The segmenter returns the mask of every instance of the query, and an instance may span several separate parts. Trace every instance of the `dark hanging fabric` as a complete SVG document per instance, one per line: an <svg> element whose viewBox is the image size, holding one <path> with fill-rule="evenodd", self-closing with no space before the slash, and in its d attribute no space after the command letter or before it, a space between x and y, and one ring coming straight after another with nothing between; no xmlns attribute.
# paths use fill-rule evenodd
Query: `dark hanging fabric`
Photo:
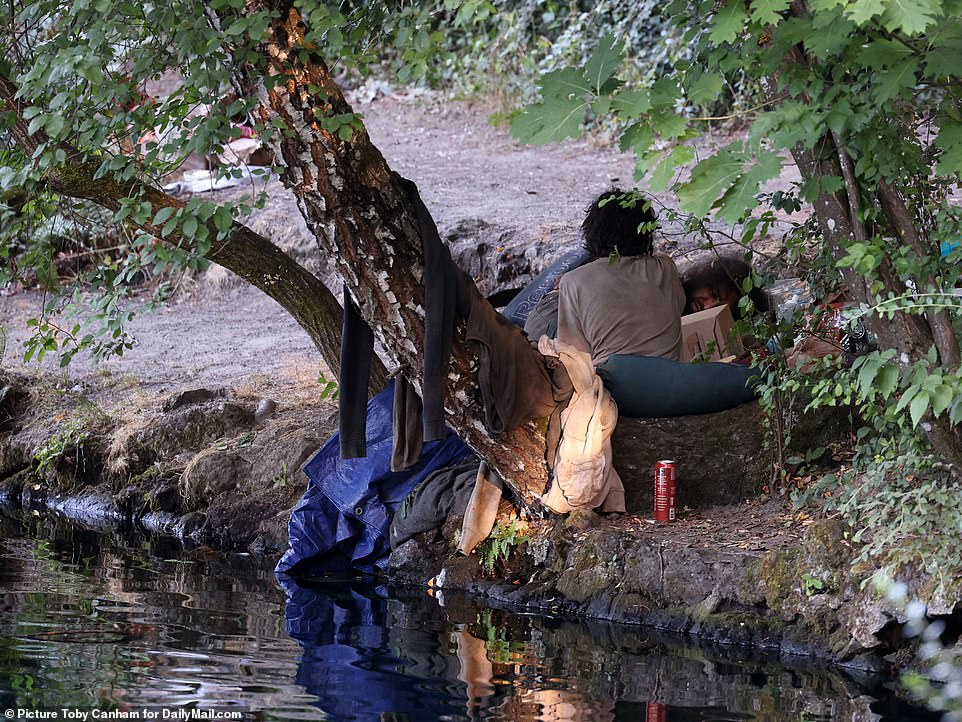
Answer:
<svg viewBox="0 0 962 722"><path fill-rule="evenodd" d="M519 327L499 314L481 295L472 281L457 268L413 182L401 178L415 209L424 259L425 313L424 370L422 388L425 442L437 438L444 433L444 394L456 319L467 319L466 339L477 344L479 361L479 385L485 412L485 426L490 433L497 434L517 427L531 419L548 416L555 406L550 377L540 356L533 352Z"/></svg>
<svg viewBox="0 0 962 722"><path fill-rule="evenodd" d="M511 430L531 419L548 416L557 405L549 374L540 356L532 351L519 327L498 314L480 294L474 284L456 266L413 182L398 176L413 205L422 245L425 295L425 322L421 411L423 432L420 439L412 427L418 412L416 395L406 382L401 383L395 432L395 450L392 456L392 468L405 468L416 462L421 444L445 438L444 397L456 319L467 319L467 339L477 345L479 361L479 385L484 407L486 429L494 434ZM340 455L342 459L365 457L365 415L369 372L374 352L374 334L361 316L345 285L339 402Z"/></svg>
<svg viewBox="0 0 962 722"><path fill-rule="evenodd" d="M435 224L419 195L416 184L399 176L400 182L405 188L414 207L423 253L423 282L425 290L425 323L422 392L423 414L423 441L432 441L443 437L445 433L443 401L453 339L454 325L458 312L460 283L459 272L450 255L449 249L441 240Z"/></svg>
<svg viewBox="0 0 962 722"><path fill-rule="evenodd" d="M396 377L393 407L393 436L391 470L397 472L405 470L413 466L420 460L423 446L422 421L422 405L421 400L410 381L403 374Z"/></svg>
<svg viewBox="0 0 962 722"><path fill-rule="evenodd" d="M465 282L465 292L468 298L469 314L465 338L476 345L478 360L478 383L484 408L486 429L493 434L499 434L515 428L530 420L549 416L555 408L551 379L543 358L534 352L520 327L495 311L493 307L481 296L474 284Z"/></svg>
<svg viewBox="0 0 962 722"><path fill-rule="evenodd" d="M365 436L367 408L367 392L371 365L374 353L374 336L370 328L361 316L345 284L343 288L343 317L338 399L339 419L340 459L362 458L366 456Z"/></svg>

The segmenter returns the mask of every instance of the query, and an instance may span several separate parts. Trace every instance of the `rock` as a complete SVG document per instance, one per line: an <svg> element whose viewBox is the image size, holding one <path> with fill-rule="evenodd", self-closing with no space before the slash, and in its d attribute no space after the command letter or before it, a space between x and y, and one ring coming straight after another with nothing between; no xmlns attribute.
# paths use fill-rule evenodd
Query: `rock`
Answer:
<svg viewBox="0 0 962 722"><path fill-rule="evenodd" d="M138 521L141 527L147 531L156 533L173 535L180 519L178 516L168 512L158 511L156 512L149 512L139 517Z"/></svg>
<svg viewBox="0 0 962 722"><path fill-rule="evenodd" d="M189 512L180 517L174 525L172 530L175 535L182 538L188 537L203 527L206 522L206 514L199 512Z"/></svg>
<svg viewBox="0 0 962 722"><path fill-rule="evenodd" d="M93 528L108 529L115 527L118 522L124 518L124 514L117 501L114 497L105 491L88 491L88 493L50 499L46 502L49 508L60 513L67 518Z"/></svg>
<svg viewBox="0 0 962 722"><path fill-rule="evenodd" d="M406 584L420 586L425 585L425 580L433 578L440 573L444 557L444 550L443 545L429 543L433 536L430 532L418 536L402 544L391 552L388 565L390 577L393 581Z"/></svg>
<svg viewBox="0 0 962 722"><path fill-rule="evenodd" d="M157 460L169 458L182 451L196 451L221 438L235 436L250 430L254 425L254 410L251 405L238 402L222 400L212 400L179 406L161 416L148 425L134 433L126 441L124 456L129 460L137 462L128 469L133 473L141 473Z"/></svg>
<svg viewBox="0 0 962 722"><path fill-rule="evenodd" d="M261 423L274 414L277 409L277 403L271 399L261 398L258 402L254 414L254 419L255 423Z"/></svg>
<svg viewBox="0 0 962 722"><path fill-rule="evenodd" d="M170 412L183 407L202 403L216 399L225 398L228 394L227 389L210 390L204 388L185 391L168 398L163 405L163 412Z"/></svg>
<svg viewBox="0 0 962 722"><path fill-rule="evenodd" d="M772 452L765 444L764 414L758 403L749 403L719 413L662 419L637 419L620 417L612 438L614 464L625 486L627 511L631 513L650 513L653 505L653 483L655 462L665 459L676 460L678 474L677 507L703 508L715 505L737 503L745 498L760 495L764 486L771 484ZM793 452L797 453L821 446L843 437L849 428L845 409L827 409L801 417L792 429Z"/></svg>
<svg viewBox="0 0 962 722"><path fill-rule="evenodd" d="M467 556L456 554L445 560L439 573L436 577L439 581L438 585L447 590L467 590L471 589L475 581L481 574L478 555Z"/></svg>
<svg viewBox="0 0 962 722"><path fill-rule="evenodd" d="M8 506L15 507L20 506L25 486L36 482L36 477L31 467L25 467L11 474L0 482L0 506Z"/></svg>
<svg viewBox="0 0 962 722"><path fill-rule="evenodd" d="M30 399L29 387L25 378L0 369L0 479L14 473L32 461L28 443L15 443L12 438L21 428L20 420Z"/></svg>
<svg viewBox="0 0 962 722"><path fill-rule="evenodd" d="M521 237L514 231L478 218L467 218L459 221L452 227L444 229L443 236L447 242L456 265L473 278L482 294L486 296L508 289L521 289L556 258L580 242L575 230L565 227L560 228L549 237L534 239Z"/></svg>
<svg viewBox="0 0 962 722"><path fill-rule="evenodd" d="M235 451L222 451L214 449L207 449L196 455L186 467L180 481L181 493L193 504L208 504L221 493L238 489L242 485L250 485L250 463Z"/></svg>

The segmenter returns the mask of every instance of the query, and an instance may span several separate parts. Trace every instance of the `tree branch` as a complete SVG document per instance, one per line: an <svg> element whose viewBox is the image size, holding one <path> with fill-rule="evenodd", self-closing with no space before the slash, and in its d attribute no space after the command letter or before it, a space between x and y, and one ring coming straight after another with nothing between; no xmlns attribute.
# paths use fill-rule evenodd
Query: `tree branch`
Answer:
<svg viewBox="0 0 962 722"><path fill-rule="evenodd" d="M334 260L358 307L395 365L410 367L415 385L421 386L425 316L422 245L411 198L361 125L355 124L348 140L326 128L321 119L352 117L353 111L316 49L305 41L305 29L297 11L284 2L284 6L272 27L272 36L261 49L273 72L259 88L262 121L282 123L286 132L276 141L275 154L287 167L282 179L294 193L307 223L325 254ZM535 510L547 483L543 430L532 422L491 439L484 426L479 390L473 372L477 361L464 339L464 328L457 328L446 382L445 405L448 423L505 479L523 505ZM257 69L241 69L238 87L256 87ZM250 1L247 10L258 9L262 3Z"/></svg>
<svg viewBox="0 0 962 722"><path fill-rule="evenodd" d="M858 185L848 150L838 133L831 131L831 135L835 145L847 193L850 219L853 231L853 236L856 241L864 241L868 239L864 224L859 216L860 206Z"/></svg>
<svg viewBox="0 0 962 722"><path fill-rule="evenodd" d="M337 374L340 364L341 309L338 301L322 282L266 238L237 222L233 222L230 234L218 239L218 230L210 220L207 225L211 246L208 258L226 268L261 290L284 307L308 334L331 370ZM100 165L100 158L83 158L77 149L61 143L69 161L62 167L47 173L45 180L52 191L65 196L90 201L116 212L124 199L139 198L151 204L151 219L162 208L169 207L178 210L186 207L183 202L151 186L135 180L120 183L109 174L97 179L93 178ZM22 114L23 106L15 99L16 87L8 78L0 77L0 101L15 117L10 134L28 157L50 140L41 130L31 134ZM191 242L177 231L164 238L159 227L145 223L132 225L171 245L178 241ZM380 359L375 358L372 365L371 389L376 391L386 383L388 374Z"/></svg>

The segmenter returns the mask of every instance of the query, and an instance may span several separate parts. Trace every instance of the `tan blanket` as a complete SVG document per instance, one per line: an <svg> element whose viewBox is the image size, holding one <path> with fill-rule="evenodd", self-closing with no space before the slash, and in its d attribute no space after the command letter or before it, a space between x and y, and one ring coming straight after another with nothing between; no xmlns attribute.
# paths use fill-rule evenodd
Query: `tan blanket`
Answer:
<svg viewBox="0 0 962 722"><path fill-rule="evenodd" d="M539 351L546 356L559 358L567 371L574 390L568 406L561 414L561 437L552 481L548 491L542 498L542 502L555 513L567 513L575 509L597 509L603 512L625 512L625 496L623 484L612 463L611 436L618 418L617 406L595 372L591 358L588 354L543 335L539 342Z"/></svg>

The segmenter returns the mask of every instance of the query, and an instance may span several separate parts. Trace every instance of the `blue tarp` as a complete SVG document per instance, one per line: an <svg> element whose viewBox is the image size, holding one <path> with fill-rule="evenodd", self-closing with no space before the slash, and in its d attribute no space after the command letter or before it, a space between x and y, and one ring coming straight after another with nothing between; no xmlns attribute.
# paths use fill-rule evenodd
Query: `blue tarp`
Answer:
<svg viewBox="0 0 962 722"><path fill-rule="evenodd" d="M399 624L389 613L386 591L343 578L331 578L324 583L310 582L307 587L282 576L280 581L288 597L286 609L287 632L302 648L295 681L318 699L314 704L326 714L324 718L337 722L376 722L380 720L407 720L411 722L433 722L446 719L465 720L466 692L464 684L456 680L459 668L457 658L440 645L438 631L418 618Z"/></svg>
<svg viewBox="0 0 962 722"><path fill-rule="evenodd" d="M305 466L304 470L309 479L308 488L294 509L289 524L289 548L276 567L276 572L304 576L351 570L368 573L385 568L390 551L389 528L394 513L407 494L432 471L459 463L471 450L451 431L444 439L425 443L420 462L410 469L400 472L391 472L393 382L369 402L367 410L367 458L339 460L339 437L335 433Z"/></svg>

